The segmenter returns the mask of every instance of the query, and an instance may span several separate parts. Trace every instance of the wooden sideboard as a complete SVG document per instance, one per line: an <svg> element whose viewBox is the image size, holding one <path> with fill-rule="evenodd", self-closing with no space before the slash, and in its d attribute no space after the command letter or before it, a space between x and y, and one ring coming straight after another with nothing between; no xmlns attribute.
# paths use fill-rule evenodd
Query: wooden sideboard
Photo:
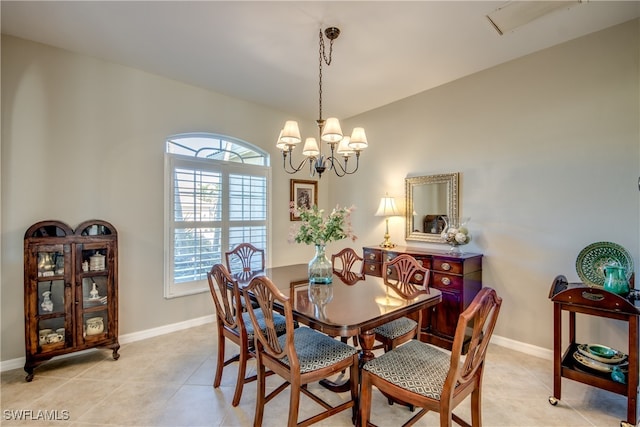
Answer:
<svg viewBox="0 0 640 427"><path fill-rule="evenodd" d="M396 247L387 249L376 246L363 246L364 268L365 275L382 276L382 270L384 262L392 259L400 254L406 253L420 261L422 265L430 269L429 286L442 291L442 302L425 313L421 327L421 340L444 348L451 349L454 335L460 313L465 310L482 287L482 254L472 253L456 254L445 251L406 247Z"/></svg>

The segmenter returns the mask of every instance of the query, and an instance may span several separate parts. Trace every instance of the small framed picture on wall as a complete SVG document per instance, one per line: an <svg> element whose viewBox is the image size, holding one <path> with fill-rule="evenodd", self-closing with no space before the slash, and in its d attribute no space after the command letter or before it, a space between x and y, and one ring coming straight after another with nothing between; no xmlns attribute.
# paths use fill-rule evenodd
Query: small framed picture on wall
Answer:
<svg viewBox="0 0 640 427"><path fill-rule="evenodd" d="M317 181L307 180L300 180L290 179L290 202L295 203L295 208L310 208L315 205L317 205ZM290 221L299 221L301 218L290 211Z"/></svg>

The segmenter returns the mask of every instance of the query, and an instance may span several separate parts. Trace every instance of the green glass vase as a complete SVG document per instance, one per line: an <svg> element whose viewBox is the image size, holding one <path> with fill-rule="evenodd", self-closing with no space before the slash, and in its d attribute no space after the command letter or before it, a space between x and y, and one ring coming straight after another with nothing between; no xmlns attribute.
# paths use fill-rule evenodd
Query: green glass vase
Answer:
<svg viewBox="0 0 640 427"><path fill-rule="evenodd" d="M325 245L315 245L315 257L308 263L308 272L309 284L332 284L333 271L331 262L327 259L325 251Z"/></svg>

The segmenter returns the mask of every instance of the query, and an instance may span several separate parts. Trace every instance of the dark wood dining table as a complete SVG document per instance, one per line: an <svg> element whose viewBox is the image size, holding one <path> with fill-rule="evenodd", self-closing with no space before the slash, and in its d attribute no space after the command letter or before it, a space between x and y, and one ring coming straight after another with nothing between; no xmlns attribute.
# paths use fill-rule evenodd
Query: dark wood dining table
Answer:
<svg viewBox="0 0 640 427"><path fill-rule="evenodd" d="M293 265L269 268L258 271L241 273L234 275L240 288L248 285L253 277L263 275L269 277L282 293L290 297L292 304L294 320L331 336L350 337L357 336L361 347L360 359L361 364L374 358L373 349L375 338L374 328L393 320L433 306L442 301L440 290L429 289L429 294L423 294L413 299L405 299L396 294L380 277L366 275L361 277L357 274L351 273L346 277L334 273L332 285L316 285L320 286L330 286L331 299L323 306L312 302L308 280L307 264Z"/></svg>

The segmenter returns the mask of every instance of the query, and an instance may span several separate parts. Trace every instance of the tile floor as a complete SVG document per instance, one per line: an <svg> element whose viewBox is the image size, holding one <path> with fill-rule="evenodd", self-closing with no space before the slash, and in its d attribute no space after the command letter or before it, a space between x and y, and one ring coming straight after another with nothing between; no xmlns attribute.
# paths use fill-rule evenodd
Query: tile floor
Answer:
<svg viewBox="0 0 640 427"><path fill-rule="evenodd" d="M252 426L255 401L255 383L246 384L240 405L234 409L230 404L235 384L235 364L225 368L222 386L216 390L212 387L215 365L216 337L213 323L124 345L120 349L121 359L114 361L109 350L102 350L50 361L36 369L32 383L24 382L25 373L20 369L2 372L0 390L1 426L27 425L34 426L56 425L81 426ZM484 378L483 411L484 426L591 426L614 427L626 418L626 398L563 378L563 399L555 408L547 402L552 386L552 366L550 361L492 345L489 350ZM381 426L399 426L411 416L408 410L397 405L389 406L379 393L375 393L371 420ZM268 404L265 410L264 426L284 426L288 409L288 392L284 392ZM351 426L349 410L317 424L321 426ZM315 403L302 396L301 416L313 414L318 408ZM437 414L429 413L418 422L418 426L438 426ZM463 402L457 412L469 420L468 402ZM328 400L346 398L348 394L338 396L323 389ZM268 385L277 385L277 376L270 376ZM227 347L230 354L237 349L231 343ZM15 420L20 412L29 419ZM254 372L255 363L250 362L249 369ZM46 416L59 421L44 420Z"/></svg>

